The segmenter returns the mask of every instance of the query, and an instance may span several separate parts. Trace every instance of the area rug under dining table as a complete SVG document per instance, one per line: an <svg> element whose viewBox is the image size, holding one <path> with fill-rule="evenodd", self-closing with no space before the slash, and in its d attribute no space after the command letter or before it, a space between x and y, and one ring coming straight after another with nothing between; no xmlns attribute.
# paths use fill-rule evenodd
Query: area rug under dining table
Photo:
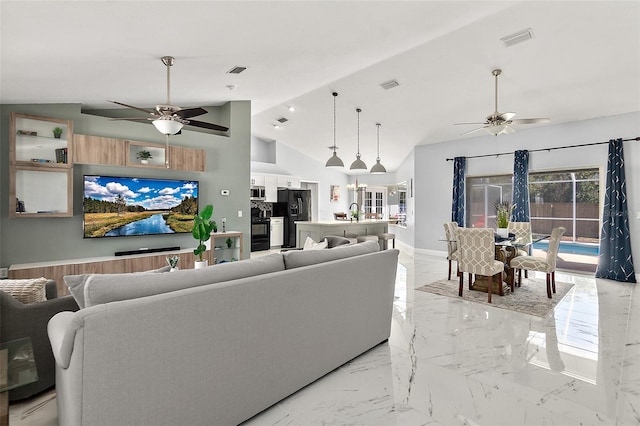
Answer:
<svg viewBox="0 0 640 426"><path fill-rule="evenodd" d="M556 292L550 300L547 296L546 289L546 280L538 278L523 278L521 287L516 287L513 293L506 287L503 297L493 293L491 305L487 300L487 293L475 290L469 290L467 277L465 273L464 286L462 300L489 305L498 308L505 309L545 318L575 285L556 281ZM444 279L416 288L420 291L456 298L460 298L458 294L459 280L448 280Z"/></svg>

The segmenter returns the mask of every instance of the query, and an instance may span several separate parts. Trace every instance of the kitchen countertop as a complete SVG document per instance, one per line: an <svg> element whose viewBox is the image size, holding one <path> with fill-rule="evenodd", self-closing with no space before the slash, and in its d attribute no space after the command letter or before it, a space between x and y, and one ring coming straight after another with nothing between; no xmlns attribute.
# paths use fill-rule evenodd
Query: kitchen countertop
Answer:
<svg viewBox="0 0 640 426"><path fill-rule="evenodd" d="M388 220L378 219L367 219L365 220L360 220L359 222L355 221L343 220L336 220L314 221L297 221L294 223L299 224L322 225L336 226L353 225L375 223L388 223Z"/></svg>

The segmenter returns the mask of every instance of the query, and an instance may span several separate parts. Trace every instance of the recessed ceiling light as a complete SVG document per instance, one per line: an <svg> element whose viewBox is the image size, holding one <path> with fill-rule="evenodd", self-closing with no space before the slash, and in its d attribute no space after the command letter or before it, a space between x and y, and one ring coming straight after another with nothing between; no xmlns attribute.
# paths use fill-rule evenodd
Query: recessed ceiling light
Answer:
<svg viewBox="0 0 640 426"><path fill-rule="evenodd" d="M296 110L294 106L290 105L289 107L288 105L288 110L291 112L295 112L295 110Z"/></svg>
<svg viewBox="0 0 640 426"><path fill-rule="evenodd" d="M530 40L534 37L531 28L527 28L527 29L511 34L500 39L506 47L510 47L516 44L522 43L522 42Z"/></svg>
<svg viewBox="0 0 640 426"><path fill-rule="evenodd" d="M238 66L234 66L234 67L230 69L227 73L234 74L239 74L246 70L247 68L248 67Z"/></svg>
<svg viewBox="0 0 640 426"><path fill-rule="evenodd" d="M280 125L276 124L273 124L273 127L276 129L280 129Z"/></svg>

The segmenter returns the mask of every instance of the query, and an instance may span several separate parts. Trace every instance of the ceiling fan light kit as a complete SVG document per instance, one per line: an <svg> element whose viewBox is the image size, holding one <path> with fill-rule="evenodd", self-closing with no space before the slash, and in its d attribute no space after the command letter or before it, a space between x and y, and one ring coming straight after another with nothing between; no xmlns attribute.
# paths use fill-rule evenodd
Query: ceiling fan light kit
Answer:
<svg viewBox="0 0 640 426"><path fill-rule="evenodd" d="M191 120L191 118L206 114L208 111L200 107L190 108L182 108L171 104L170 91L170 68L175 64L175 58L171 56L163 56L161 59L166 68L167 75L166 79L167 85L167 100L166 104L156 105L154 111L111 100L115 104L147 113L151 117L141 118L123 118L126 120L147 120L151 122L159 132L165 135L173 135L179 132L184 125L225 132L229 130L228 127L206 122Z"/></svg>
<svg viewBox="0 0 640 426"><path fill-rule="evenodd" d="M380 152L379 148L380 144L380 135L379 137L381 123L376 123L377 129L377 153L376 164L372 166L371 170L370 171L371 174L385 174L386 172L386 168L381 164L380 159Z"/></svg>
<svg viewBox="0 0 640 426"><path fill-rule="evenodd" d="M495 108L494 112L486 117L485 123L455 123L456 125L469 124L483 124L483 126L464 133L461 135L464 136L484 129L490 134L496 136L503 134L508 134L516 132L511 126L513 124L530 124L545 123L550 121L549 118L540 118L512 119L517 114L510 112L502 113L498 112L498 76L502 74L502 69L495 69L491 72L495 79L495 96L494 100Z"/></svg>
<svg viewBox="0 0 640 426"><path fill-rule="evenodd" d="M332 149L333 153L331 157L326 161L325 167L344 167L343 161L338 157L336 152L337 148L336 143L336 98L338 95L337 91L332 93L333 99L333 146L329 148Z"/></svg>
<svg viewBox="0 0 640 426"><path fill-rule="evenodd" d="M181 122L164 117L162 117L152 121L152 123L159 132L166 135L174 135L182 129L183 125Z"/></svg>
<svg viewBox="0 0 640 426"><path fill-rule="evenodd" d="M356 160L351 164L350 169L351 170L366 170L367 168L366 164L361 160L361 155L359 149L359 138L360 116L361 110L362 109L358 108L356 109L357 115L357 149Z"/></svg>

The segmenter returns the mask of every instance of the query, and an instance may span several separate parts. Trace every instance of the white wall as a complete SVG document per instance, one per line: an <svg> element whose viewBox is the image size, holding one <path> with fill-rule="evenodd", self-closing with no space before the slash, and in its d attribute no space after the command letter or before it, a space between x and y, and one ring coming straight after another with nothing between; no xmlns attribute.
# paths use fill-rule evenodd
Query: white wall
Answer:
<svg viewBox="0 0 640 426"><path fill-rule="evenodd" d="M333 212L346 212L349 204L348 199L347 185L349 181L349 176L338 169L326 168L325 163L330 155L328 151L327 158L320 161L307 156L276 141L276 160L275 164L251 162L251 172L285 174L299 177L304 181L318 182L318 216L314 220L333 220ZM340 185L341 195L340 201L336 202L330 201L330 185Z"/></svg>
<svg viewBox="0 0 640 426"><path fill-rule="evenodd" d="M515 134L496 137L490 135L429 145L420 145L415 148L415 194L416 200L415 249L447 250L438 239L444 234L442 223L450 220L452 192L453 162L445 159L457 156L468 156L508 152L525 149L531 150L597 142L620 138L626 139L640 136L640 111L616 116L558 125L526 129L520 127ZM592 167L600 167L606 173L608 144L586 147L537 152L530 153L530 171ZM624 142L625 166L627 185L627 200L630 218L632 250L635 255L634 265L637 272L640 267L640 141ZM473 159L467 159L467 176L478 176L492 174L513 174L513 154L504 156Z"/></svg>

